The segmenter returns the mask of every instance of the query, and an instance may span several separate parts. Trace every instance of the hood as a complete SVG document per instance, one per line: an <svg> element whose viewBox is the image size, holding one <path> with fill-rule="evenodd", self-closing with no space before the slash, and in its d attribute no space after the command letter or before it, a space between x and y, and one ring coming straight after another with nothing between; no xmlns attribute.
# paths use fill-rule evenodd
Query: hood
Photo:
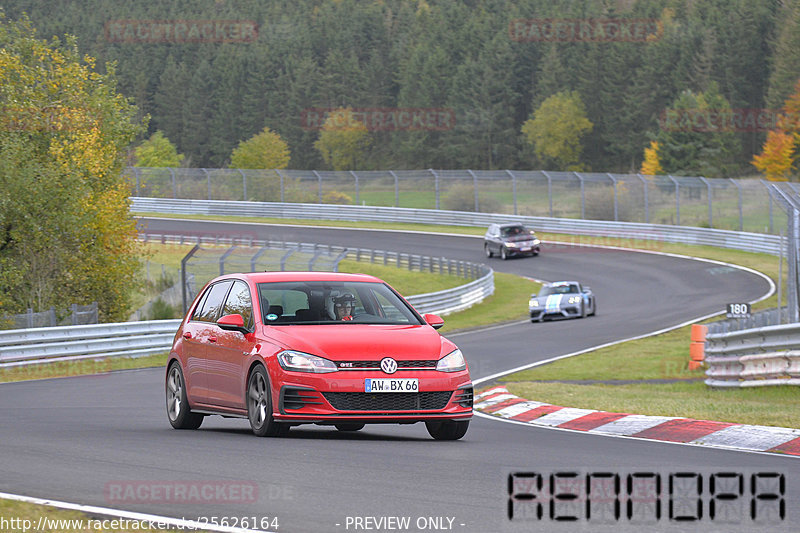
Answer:
<svg viewBox="0 0 800 533"><path fill-rule="evenodd" d="M440 336L432 327L420 325L331 324L322 325L265 326L266 336L285 349L290 349L324 357L333 361L364 360L378 360L389 355L397 360L438 359L456 348L451 342Z"/></svg>
<svg viewBox="0 0 800 533"><path fill-rule="evenodd" d="M536 237L530 234L522 234L518 235L504 237L503 240L507 242L513 242L530 241L535 239Z"/></svg>

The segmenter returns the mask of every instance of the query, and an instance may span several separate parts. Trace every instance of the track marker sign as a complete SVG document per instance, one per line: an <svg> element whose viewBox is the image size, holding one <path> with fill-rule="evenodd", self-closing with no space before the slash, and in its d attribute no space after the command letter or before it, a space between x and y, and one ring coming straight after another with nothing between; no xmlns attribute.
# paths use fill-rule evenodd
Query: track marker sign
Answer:
<svg viewBox="0 0 800 533"><path fill-rule="evenodd" d="M729 303L726 307L726 318L749 318L751 315L751 304L747 303Z"/></svg>

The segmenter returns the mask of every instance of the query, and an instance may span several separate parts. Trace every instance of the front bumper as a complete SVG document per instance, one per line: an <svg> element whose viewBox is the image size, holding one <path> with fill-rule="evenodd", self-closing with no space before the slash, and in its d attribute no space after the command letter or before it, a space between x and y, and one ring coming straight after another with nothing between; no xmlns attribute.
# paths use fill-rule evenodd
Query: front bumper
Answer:
<svg viewBox="0 0 800 533"><path fill-rule="evenodd" d="M445 373L431 370L422 372L399 371L390 377L395 378L417 378L420 391L412 393L365 393L365 378L385 378L389 376L373 371L342 371L326 374L305 374L294 372L284 372L282 383L276 399L275 420L283 422L312 423L336 423L348 421L370 423L408 423L439 420L464 420L472 417L473 391L468 371Z"/></svg>
<svg viewBox="0 0 800 533"><path fill-rule="evenodd" d="M509 255L535 255L539 254L540 250L540 244L532 245L521 245L513 246L506 242L505 247ZM522 244L521 242L516 244Z"/></svg>
<svg viewBox="0 0 800 533"><path fill-rule="evenodd" d="M530 319L533 321L556 319L576 318L581 316L581 309L580 305L569 305L556 310L547 310L545 307L529 308Z"/></svg>

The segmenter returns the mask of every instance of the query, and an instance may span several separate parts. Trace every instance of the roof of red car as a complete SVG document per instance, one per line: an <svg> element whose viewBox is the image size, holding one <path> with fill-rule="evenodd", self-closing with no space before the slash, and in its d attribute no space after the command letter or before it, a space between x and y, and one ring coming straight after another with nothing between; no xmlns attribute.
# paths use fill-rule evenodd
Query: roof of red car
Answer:
<svg viewBox="0 0 800 533"><path fill-rule="evenodd" d="M272 271L268 272L257 272L233 274L229 274L224 277L245 277L256 283L269 282L294 281L344 281L383 282L383 280L370 275L362 274L340 273L331 272L285 271Z"/></svg>

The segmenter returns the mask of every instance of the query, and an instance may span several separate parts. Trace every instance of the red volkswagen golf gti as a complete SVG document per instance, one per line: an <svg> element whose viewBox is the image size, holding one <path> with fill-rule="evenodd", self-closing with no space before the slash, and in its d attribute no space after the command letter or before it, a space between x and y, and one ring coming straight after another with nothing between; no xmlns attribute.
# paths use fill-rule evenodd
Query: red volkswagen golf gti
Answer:
<svg viewBox="0 0 800 533"><path fill-rule="evenodd" d="M465 359L457 346L434 331L443 325L443 319L433 314L420 315L394 289L380 279L368 275L313 272L268 272L224 275L211 281L193 302L176 335L166 370L166 406L170 423L176 429L197 429L208 414L248 418L254 433L259 436L284 436L292 425L307 424L333 425L340 431L357 431L369 423L424 423L433 439L454 440L465 436L472 415L473 389Z"/></svg>

